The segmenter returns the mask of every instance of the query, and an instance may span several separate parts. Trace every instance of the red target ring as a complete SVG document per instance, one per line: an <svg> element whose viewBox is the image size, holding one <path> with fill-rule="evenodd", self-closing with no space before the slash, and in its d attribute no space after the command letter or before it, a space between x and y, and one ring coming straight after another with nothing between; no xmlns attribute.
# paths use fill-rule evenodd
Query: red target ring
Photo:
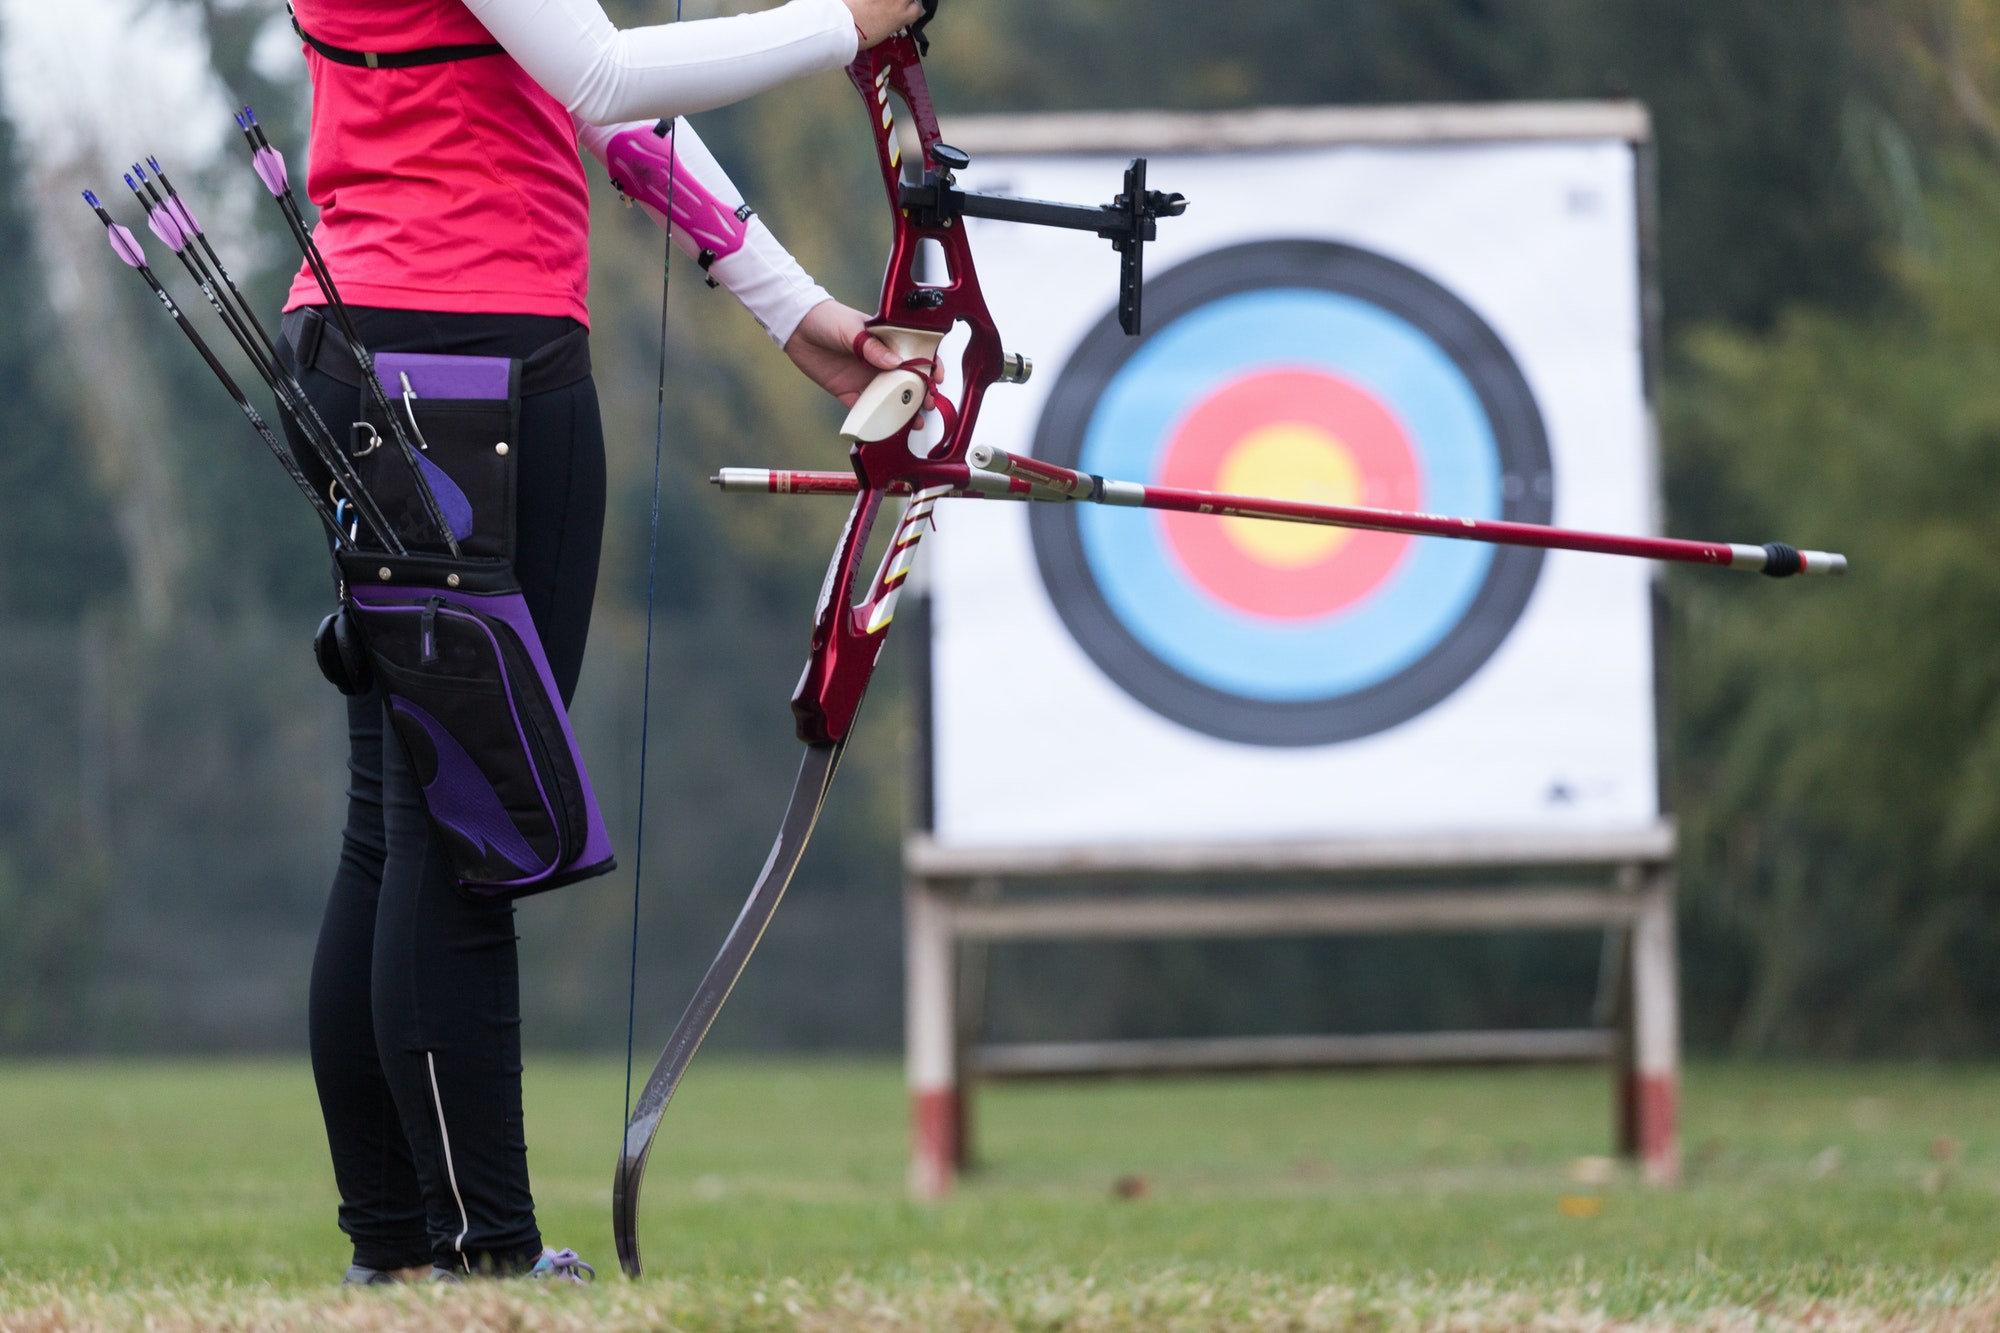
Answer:
<svg viewBox="0 0 2000 1333"><path fill-rule="evenodd" d="M1193 407L1173 431L1163 453L1159 481L1162 485L1342 505L1420 511L1423 477L1408 433L1381 399L1347 378L1323 369L1257 371L1228 382ZM1335 612L1368 596L1391 576L1411 545L1405 535L1171 513L1162 516L1169 548L1197 586L1224 606L1275 620L1310 620Z"/></svg>

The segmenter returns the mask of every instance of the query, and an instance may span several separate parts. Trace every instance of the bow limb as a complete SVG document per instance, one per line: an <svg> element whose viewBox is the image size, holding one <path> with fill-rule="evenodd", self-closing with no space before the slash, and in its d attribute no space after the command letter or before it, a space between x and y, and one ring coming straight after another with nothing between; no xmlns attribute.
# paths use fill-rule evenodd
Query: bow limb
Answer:
<svg viewBox="0 0 2000 1333"><path fill-rule="evenodd" d="M823 586L811 652L799 693L817 703L799 715L807 750L779 833L744 906L669 1039L630 1115L614 1185L613 1210L614 1238L623 1270L634 1278L642 1272L637 1236L637 1210L644 1173L661 1119L681 1079L770 922L798 866L822 808L921 536L942 490L919 492L905 507L894 539L859 604L854 601L859 565L885 492L867 488L858 496ZM806 716L822 719L809 737Z"/></svg>
<svg viewBox="0 0 2000 1333"><path fill-rule="evenodd" d="M629 1277L638 1278L643 1269L637 1239L637 1213L644 1174L660 1121L685 1072L761 938L795 872L817 820L844 748L842 743L808 747L781 828L751 893L660 1055L628 1121L613 1191L614 1242L622 1269Z"/></svg>

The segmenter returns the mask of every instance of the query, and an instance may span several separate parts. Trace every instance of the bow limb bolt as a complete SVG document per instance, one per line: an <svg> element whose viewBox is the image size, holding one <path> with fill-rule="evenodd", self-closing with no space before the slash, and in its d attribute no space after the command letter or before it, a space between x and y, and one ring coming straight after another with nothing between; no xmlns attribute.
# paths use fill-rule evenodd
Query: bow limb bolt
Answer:
<svg viewBox="0 0 2000 1333"><path fill-rule="evenodd" d="M1091 231L1112 242L1120 257L1119 314L1128 334L1140 330L1143 245L1154 238L1157 220L1184 212L1183 197L1147 189L1143 158L1127 169L1124 191L1109 205L1090 207L978 194L958 189L954 175L969 163L967 155L943 143L921 62L937 0L926 0L923 20L859 56L846 71L867 106L895 234L871 331L904 359L902 367L879 374L854 404L840 433L850 447L852 508L829 565L812 626L808 657L792 702L796 731L807 750L778 838L748 899L669 1040L631 1112L614 1185L614 1235L622 1267L630 1277L641 1273L636 1216L643 1175L658 1125L675 1089L782 898L816 823L894 615L895 606L937 502L947 496L1029 489L1004 478L974 476L966 461L985 393L995 384L1025 382L1033 369L1026 358L1007 353L984 299L962 219L975 217ZM881 564L871 575L862 570L865 548L885 497L909 496ZM937 348L961 324L968 332L954 401L938 390ZM911 437L929 399L944 425L942 439L921 453L912 452ZM916 268L925 242L933 242L945 260L942 282L919 282ZM921 156L905 165L897 134L897 101L909 116Z"/></svg>

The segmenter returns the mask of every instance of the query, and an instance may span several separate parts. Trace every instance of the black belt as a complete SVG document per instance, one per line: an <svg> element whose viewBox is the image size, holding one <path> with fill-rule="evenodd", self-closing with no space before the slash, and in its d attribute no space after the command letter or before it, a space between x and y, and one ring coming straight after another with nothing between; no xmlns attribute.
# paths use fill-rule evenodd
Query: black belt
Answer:
<svg viewBox="0 0 2000 1333"><path fill-rule="evenodd" d="M280 330L297 370L316 369L348 387L361 388L365 384L360 367L344 336L317 310L307 307L286 313ZM519 391L523 398L566 388L592 376L588 330L580 326L538 348L520 362Z"/></svg>
<svg viewBox="0 0 2000 1333"><path fill-rule="evenodd" d="M396 52L364 52L335 47L321 41L307 32L299 22L288 0L287 8L295 31L314 50L327 59L339 64L356 67L396 69L447 63L504 54L506 48L496 43L450 45L429 47Z"/></svg>

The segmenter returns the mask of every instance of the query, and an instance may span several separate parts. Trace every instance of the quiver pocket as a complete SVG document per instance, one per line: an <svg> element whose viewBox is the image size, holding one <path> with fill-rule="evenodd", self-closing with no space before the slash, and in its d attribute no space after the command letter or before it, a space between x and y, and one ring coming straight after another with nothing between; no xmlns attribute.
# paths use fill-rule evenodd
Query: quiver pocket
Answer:
<svg viewBox="0 0 2000 1333"><path fill-rule="evenodd" d="M514 554L520 362L499 358L381 353L374 360L397 421L387 419L368 393L359 390L353 454L361 479L407 544L417 549L444 549L404 457L393 442L396 425L417 445L418 465L464 556L475 559ZM414 396L407 400L401 394L404 379L409 378Z"/></svg>
<svg viewBox="0 0 2000 1333"><path fill-rule="evenodd" d="M615 867L611 846L584 764L533 623L507 561L354 554L340 558L350 601L395 731L407 756L454 875L464 890L481 896L516 897L608 872Z"/></svg>
<svg viewBox="0 0 2000 1333"><path fill-rule="evenodd" d="M588 333L579 326L520 359L421 352L379 352L372 361L395 420L412 439L420 471L465 557L513 556L515 542L517 450L522 397L552 392L587 379L591 373ZM402 541L412 549L441 552L447 549L415 484L413 473L346 340L314 309L305 308L285 315L283 359L291 371L316 370L355 390L354 411L337 413L334 430L351 429L348 445L357 474ZM340 499L320 461L295 448L298 463L313 485Z"/></svg>

